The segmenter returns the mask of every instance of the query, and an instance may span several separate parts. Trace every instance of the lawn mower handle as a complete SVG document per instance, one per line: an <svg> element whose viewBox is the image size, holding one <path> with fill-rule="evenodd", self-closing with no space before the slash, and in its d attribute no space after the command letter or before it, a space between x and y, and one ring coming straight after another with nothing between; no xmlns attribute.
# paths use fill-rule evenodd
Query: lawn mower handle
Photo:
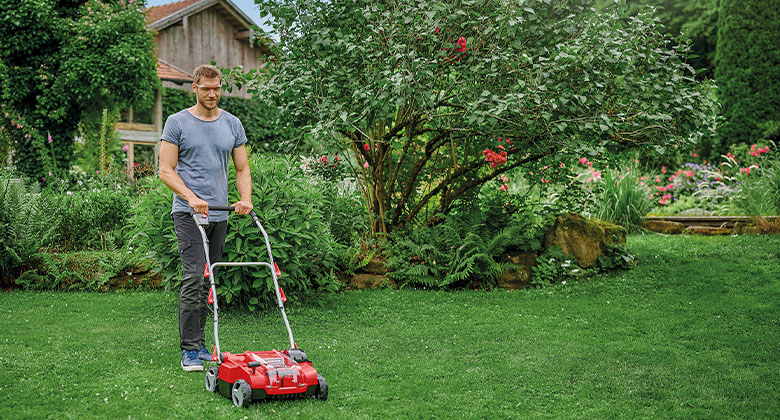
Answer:
<svg viewBox="0 0 780 420"><path fill-rule="evenodd" d="M231 212L236 210L234 206L208 206L209 210L220 211L227 211ZM255 210L250 210L250 211L249 215L253 217L254 220L257 217L254 211Z"/></svg>
<svg viewBox="0 0 780 420"><path fill-rule="evenodd" d="M250 210L249 214L257 227L259 228L264 238L266 248L268 252L269 262L263 262L258 264L268 266L271 271L276 297L288 335L291 348L297 348L292 333L286 314L283 303L287 299L281 294L283 293L278 283L278 269L274 261L267 232L266 232L254 210ZM212 264L209 258L208 241L203 225L208 225L208 221L194 215L193 218L203 239L206 262L209 268L211 288L214 298L213 302L214 324L214 335L216 350L221 362L221 354L218 336L218 324L216 291L215 280L216 276L214 266L237 265L254 265L259 263L225 263L221 262ZM220 211L235 211L235 206L209 206L209 210Z"/></svg>

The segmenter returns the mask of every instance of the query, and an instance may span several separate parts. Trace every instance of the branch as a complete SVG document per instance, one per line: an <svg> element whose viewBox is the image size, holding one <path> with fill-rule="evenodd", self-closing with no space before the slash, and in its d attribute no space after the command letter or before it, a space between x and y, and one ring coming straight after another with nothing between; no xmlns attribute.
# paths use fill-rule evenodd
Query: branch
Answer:
<svg viewBox="0 0 780 420"><path fill-rule="evenodd" d="M444 191L465 173L474 171L478 167L486 162L482 160L474 160L468 166L463 166L454 172L421 199L415 207L404 219L403 223L399 227L415 217L431 198L440 192ZM440 209L446 208L458 197L470 189L498 176L510 170L523 165L529 162L537 160L543 157L544 153L532 155L501 169L495 171L490 174L474 180L460 188L450 195L446 195L443 200ZM512 151L508 155L519 153L519 151ZM397 224L397 220L393 220L393 225Z"/></svg>

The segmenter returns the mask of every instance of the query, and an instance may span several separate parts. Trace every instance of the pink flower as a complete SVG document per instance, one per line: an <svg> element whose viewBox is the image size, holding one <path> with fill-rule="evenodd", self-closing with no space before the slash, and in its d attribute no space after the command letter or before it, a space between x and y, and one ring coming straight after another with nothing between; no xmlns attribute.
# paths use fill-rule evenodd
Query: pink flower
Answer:
<svg viewBox="0 0 780 420"><path fill-rule="evenodd" d="M128 146L125 144L124 146L123 144L122 150L125 152L129 151L128 150Z"/></svg>
<svg viewBox="0 0 780 420"><path fill-rule="evenodd" d="M695 152L691 155L694 157L697 157L697 154Z"/></svg>
<svg viewBox="0 0 780 420"><path fill-rule="evenodd" d="M601 172L599 171L594 171L592 173L594 180L599 180L601 177Z"/></svg>
<svg viewBox="0 0 780 420"><path fill-rule="evenodd" d="M663 167L662 165L661 172L665 174L666 173L666 169L664 165Z"/></svg>
<svg viewBox="0 0 780 420"><path fill-rule="evenodd" d="M583 157L578 161L583 165L586 165L588 162L587 158Z"/></svg>
<svg viewBox="0 0 780 420"><path fill-rule="evenodd" d="M368 162L367 161L363 163L365 164L363 164L364 168L368 168L370 166Z"/></svg>
<svg viewBox="0 0 780 420"><path fill-rule="evenodd" d="M48 143L52 143L53 141L52 137L50 133L48 133Z"/></svg>
<svg viewBox="0 0 780 420"><path fill-rule="evenodd" d="M325 155L323 155L320 160L323 164L327 163L327 159Z"/></svg>

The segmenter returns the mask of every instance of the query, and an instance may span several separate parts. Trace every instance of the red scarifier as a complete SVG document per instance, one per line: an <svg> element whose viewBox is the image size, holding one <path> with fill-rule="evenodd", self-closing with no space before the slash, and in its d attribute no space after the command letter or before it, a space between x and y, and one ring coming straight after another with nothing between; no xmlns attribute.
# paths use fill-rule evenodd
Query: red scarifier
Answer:
<svg viewBox="0 0 780 420"><path fill-rule="evenodd" d="M210 263L208 246L204 226L208 224L208 219L193 214L194 220L204 239L204 249L206 257L206 266L204 270L204 277L209 278L211 283L207 300L209 304L213 306L215 347L212 354L212 361L217 362L219 366L212 366L206 371L205 386L209 392L216 392L230 399L237 407L245 407L253 401L260 401L273 399L306 397L326 400L328 395L328 385L324 378L312 365L304 351L298 349L293 337L283 304L287 299L278 283L278 278L281 274L278 265L274 262L267 234L254 211L249 214L264 236L269 258L269 262L226 262ZM225 266L244 266L267 267L270 271L273 279L277 301L288 333L290 348L286 350L256 351L247 351L236 354L221 352L218 334L218 305L216 291L216 269ZM220 206L209 206L209 210L222 211L234 211L234 207Z"/></svg>

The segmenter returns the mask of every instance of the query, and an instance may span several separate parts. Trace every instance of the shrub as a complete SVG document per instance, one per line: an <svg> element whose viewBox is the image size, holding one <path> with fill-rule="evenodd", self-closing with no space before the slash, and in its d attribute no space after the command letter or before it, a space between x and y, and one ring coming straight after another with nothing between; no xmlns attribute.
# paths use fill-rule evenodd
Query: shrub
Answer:
<svg viewBox="0 0 780 420"><path fill-rule="evenodd" d="M253 156L249 158L252 175L254 209L268 234L275 260L282 271L279 282L288 297L313 298L338 289L339 283L335 280L336 256L333 250L335 243L322 216L323 196L317 185L305 176L302 169L283 157ZM149 192L134 206L132 243L139 248L137 252L154 259L167 287L177 287L180 281L177 244L170 213L172 194L160 180L144 180ZM275 301L271 274L266 268L222 267L216 274L218 294L228 306L247 307L252 310L259 306L265 306ZM233 215L229 217L223 261L269 261L262 234L253 224L251 218ZM239 199L235 188L235 170L231 167L229 178L231 204Z"/></svg>
<svg viewBox="0 0 780 420"><path fill-rule="evenodd" d="M765 3L757 0L722 0L719 7L718 30L718 40L715 59L715 76L718 86L718 96L722 104L723 124L718 133L722 141L717 153L725 153L730 144L751 142L762 136L762 125L775 119L780 113L780 91L776 88L780 75L780 51L777 47L777 34L780 29L780 15L775 11L769 12Z"/></svg>
<svg viewBox="0 0 780 420"><path fill-rule="evenodd" d="M318 184L323 195L323 205L321 209L324 219L337 243L347 248L353 247L359 242L370 241L369 237L370 229L368 215L356 181L351 175L346 163L339 161L338 155L323 155L310 157L303 160L303 170Z"/></svg>
<svg viewBox="0 0 780 420"><path fill-rule="evenodd" d="M571 256L565 255L559 246L551 246L536 259L536 264L533 266L531 276L531 284L535 286L542 287L558 284L565 284L569 281L581 277L595 270L586 270L579 267Z"/></svg>
<svg viewBox="0 0 780 420"><path fill-rule="evenodd" d="M535 229L539 220L528 218L525 223L508 223L499 229L488 229L487 213L478 206L472 206L468 212L465 208L460 209L457 215L451 215L445 218L442 223L431 227L420 227L393 234L390 238L390 276L402 286L408 286L441 289L463 287L493 287L502 273L512 266L500 260L501 255L510 249L531 250L535 251L541 248L544 229ZM521 219L516 213L511 219Z"/></svg>
<svg viewBox="0 0 780 420"><path fill-rule="evenodd" d="M745 215L752 216L767 216L780 214L780 161L775 152L774 156L767 156L756 165L749 167L750 171L744 171L740 174L741 188L732 197L731 203L735 209Z"/></svg>
<svg viewBox="0 0 780 420"><path fill-rule="evenodd" d="M648 196L647 187L644 181L646 177L637 176L636 171L611 169L606 169L597 183L596 205L592 213L596 218L618 224L624 227L629 231L635 231L640 229L644 218L652 206Z"/></svg>
<svg viewBox="0 0 780 420"><path fill-rule="evenodd" d="M30 193L26 180L22 178L16 178L8 172L0 172L0 278L13 277L20 268L35 262L37 252L45 243L51 239L58 227L58 222L47 217L52 213L38 195Z"/></svg>
<svg viewBox="0 0 780 420"><path fill-rule="evenodd" d="M148 258L154 260L155 266L152 271L161 274L164 283L168 288L178 285L180 270L177 241L172 220L170 216L173 198L172 192L157 176L140 179L138 185L140 196L131 207L129 226L126 236L128 248L140 258Z"/></svg>
<svg viewBox="0 0 780 420"><path fill-rule="evenodd" d="M122 236L120 230L124 228L130 217L130 211L132 199L127 190L103 189L96 188L92 190L68 191L63 193L55 191L44 191L43 197L52 213L52 218L58 219L59 228L49 244L59 249L73 251L78 250L97 249L106 250L123 246Z"/></svg>
<svg viewBox="0 0 780 420"><path fill-rule="evenodd" d="M125 250L113 250L109 251L83 251L59 253L39 253L39 264L34 268L23 272L16 280L16 285L26 289L43 290L95 291L106 289L111 279L120 275L135 263L132 254Z"/></svg>

